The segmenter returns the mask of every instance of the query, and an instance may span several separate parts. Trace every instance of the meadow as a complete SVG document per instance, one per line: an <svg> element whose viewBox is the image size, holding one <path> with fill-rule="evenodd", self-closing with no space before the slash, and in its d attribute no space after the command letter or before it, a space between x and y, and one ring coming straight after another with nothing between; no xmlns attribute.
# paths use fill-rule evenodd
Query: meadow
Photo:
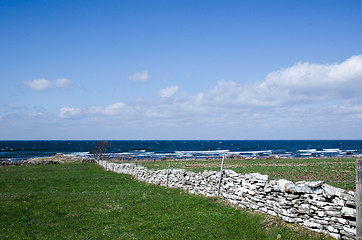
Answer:
<svg viewBox="0 0 362 240"><path fill-rule="evenodd" d="M264 215L243 209L235 209L223 204L220 199L191 195L179 189L168 189L164 187L151 185L133 180L130 176L109 172L94 164L86 163L33 166L14 166L0 167L0 239L278 239L330 239L329 237L313 232L292 224L287 224L275 217Z"/></svg>
<svg viewBox="0 0 362 240"><path fill-rule="evenodd" d="M226 158L224 164L224 169L231 169L242 174L258 172L260 173L269 175L269 179L286 179L294 182L301 181L317 181L322 180L333 186L349 190L355 191L355 158L303 158L263 159L234 159ZM190 171L199 172L206 170L211 170L220 171L221 159L209 159L207 160L187 160L165 161L160 160L156 161L143 161L139 163L150 169L163 169L168 168L168 164L170 163L171 168L179 168L186 169Z"/></svg>

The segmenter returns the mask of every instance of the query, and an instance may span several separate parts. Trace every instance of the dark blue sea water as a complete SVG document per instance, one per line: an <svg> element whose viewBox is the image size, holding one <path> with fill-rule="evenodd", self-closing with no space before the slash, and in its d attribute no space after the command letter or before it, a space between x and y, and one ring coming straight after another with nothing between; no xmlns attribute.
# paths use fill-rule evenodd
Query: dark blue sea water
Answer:
<svg viewBox="0 0 362 240"><path fill-rule="evenodd" d="M362 157L362 140L191 140L180 140L174 141L162 140L146 141L109 141L112 145L108 151L112 157L123 156L132 156L139 159L143 159L147 158L154 159L161 159L166 157L175 158L194 158L215 157L235 155L240 155L246 157L266 157L276 155L283 157L313 157L336 156L347 156L351 154ZM90 152L94 146L99 141L90 141L0 141L0 158L12 160L16 160L36 157L49 156L59 153L77 156L90 156Z"/></svg>

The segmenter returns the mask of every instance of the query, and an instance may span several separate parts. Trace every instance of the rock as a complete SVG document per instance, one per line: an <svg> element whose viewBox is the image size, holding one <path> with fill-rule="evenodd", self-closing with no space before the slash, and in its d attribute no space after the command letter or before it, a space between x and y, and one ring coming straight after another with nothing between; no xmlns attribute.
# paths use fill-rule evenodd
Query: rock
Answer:
<svg viewBox="0 0 362 240"><path fill-rule="evenodd" d="M311 201L311 205L312 204L318 207L322 208L327 205L328 205L328 203L320 201Z"/></svg>
<svg viewBox="0 0 362 240"><path fill-rule="evenodd" d="M333 238L337 239L340 239L340 235L336 233L329 233L329 236L330 234Z"/></svg>
<svg viewBox="0 0 362 240"><path fill-rule="evenodd" d="M256 179L264 181L268 181L269 180L269 176L267 175L265 175L259 174L255 176Z"/></svg>
<svg viewBox="0 0 362 240"><path fill-rule="evenodd" d="M294 218L293 217L281 216L282 219L286 222L290 222L291 223L295 222Z"/></svg>
<svg viewBox="0 0 362 240"><path fill-rule="evenodd" d="M237 187L236 191L235 192L238 196L242 196L244 193L248 192L248 189L247 189L243 187Z"/></svg>
<svg viewBox="0 0 362 240"><path fill-rule="evenodd" d="M356 215L356 209L354 209L346 207L342 207L341 212L342 216L350 217L354 217L355 219Z"/></svg>
<svg viewBox="0 0 362 240"><path fill-rule="evenodd" d="M342 199L338 198L334 198L332 202L337 205L341 207L344 207L345 205L345 203Z"/></svg>
<svg viewBox="0 0 362 240"><path fill-rule="evenodd" d="M349 221L343 218L336 218L336 221L344 225L348 225L349 223Z"/></svg>
<svg viewBox="0 0 362 240"><path fill-rule="evenodd" d="M310 205L308 204L301 204L299 207L299 211L302 213L309 213L310 211Z"/></svg>
<svg viewBox="0 0 362 240"><path fill-rule="evenodd" d="M326 214L324 211L316 211L316 213L317 213L319 217L323 217L327 215Z"/></svg>
<svg viewBox="0 0 362 240"><path fill-rule="evenodd" d="M304 220L306 221L303 221L303 225L309 228L313 228L320 229L322 228L322 225L318 223L312 222L308 220Z"/></svg>
<svg viewBox="0 0 362 240"><path fill-rule="evenodd" d="M325 181L315 181L311 182L306 182L305 185L311 188L317 188L322 186L324 182Z"/></svg>
<svg viewBox="0 0 362 240"><path fill-rule="evenodd" d="M354 235L356 235L356 229L351 228L344 226L343 229L345 231L349 234Z"/></svg>
<svg viewBox="0 0 362 240"><path fill-rule="evenodd" d="M295 191L298 193L313 193L312 189L310 187L303 185L295 185Z"/></svg>
<svg viewBox="0 0 362 240"><path fill-rule="evenodd" d="M327 211L335 211L338 209L334 206L330 206L328 205L324 207L324 210Z"/></svg>
<svg viewBox="0 0 362 240"><path fill-rule="evenodd" d="M333 217L341 217L341 212L335 211L326 211L326 214Z"/></svg>
<svg viewBox="0 0 362 240"><path fill-rule="evenodd" d="M234 172L236 171L230 170L224 170L224 174L230 177L239 177L240 175L241 174Z"/></svg>
<svg viewBox="0 0 362 240"><path fill-rule="evenodd" d="M278 182L278 186L280 190L280 191L285 192L289 192L293 189L292 188L294 189L294 183L290 181L283 179L281 179L276 182Z"/></svg>
<svg viewBox="0 0 362 240"><path fill-rule="evenodd" d="M345 192L345 190L331 186L327 184L323 184L323 186L324 194L329 198L333 198L331 197L337 196L344 192Z"/></svg>
<svg viewBox="0 0 362 240"><path fill-rule="evenodd" d="M338 233L339 231L331 226L327 226L327 230L332 233Z"/></svg>
<svg viewBox="0 0 362 240"><path fill-rule="evenodd" d="M255 177L262 174L259 173L250 173L243 175L246 176L244 177L248 179L252 179L257 178Z"/></svg>
<svg viewBox="0 0 362 240"><path fill-rule="evenodd" d="M270 184L266 184L268 185L265 185L264 190L264 192L268 193L272 191L272 188Z"/></svg>

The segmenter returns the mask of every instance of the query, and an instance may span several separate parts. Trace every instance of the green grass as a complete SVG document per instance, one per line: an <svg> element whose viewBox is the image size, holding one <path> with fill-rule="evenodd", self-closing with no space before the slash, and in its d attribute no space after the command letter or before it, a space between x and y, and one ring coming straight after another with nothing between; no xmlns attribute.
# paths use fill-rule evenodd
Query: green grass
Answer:
<svg viewBox="0 0 362 240"><path fill-rule="evenodd" d="M224 165L224 169L231 169L241 174L257 172L269 175L269 179L279 179L284 178L295 182L304 180L311 181L322 180L333 186L349 190L355 190L355 158L314 158L312 159L252 159L244 160L226 159ZM220 171L221 159L213 160L179 160L171 162L171 168L181 168L196 172L200 172L206 170L213 170ZM146 161L140 163L150 169L163 169L168 167L168 161Z"/></svg>
<svg viewBox="0 0 362 240"><path fill-rule="evenodd" d="M130 176L107 172L94 164L63 164L48 166L32 166L0 167L0 239L276 239L279 233L283 239L325 239L325 236L303 229L298 226L284 223L277 218L255 213L245 210L237 210L222 204L216 198L207 198L187 194L179 189L169 189L132 180Z"/></svg>

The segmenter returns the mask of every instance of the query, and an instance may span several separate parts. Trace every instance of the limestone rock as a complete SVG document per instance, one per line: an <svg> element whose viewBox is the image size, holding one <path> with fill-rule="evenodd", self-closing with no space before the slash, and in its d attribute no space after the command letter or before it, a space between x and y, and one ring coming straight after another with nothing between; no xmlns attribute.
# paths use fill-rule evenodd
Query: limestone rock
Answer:
<svg viewBox="0 0 362 240"><path fill-rule="evenodd" d="M352 217L356 217L356 209L354 209L346 207L342 207L341 212L342 216Z"/></svg>
<svg viewBox="0 0 362 240"><path fill-rule="evenodd" d="M345 192L345 190L331 186L327 184L323 184L323 186L324 194L329 198L333 198L331 197L337 196L344 192Z"/></svg>
<svg viewBox="0 0 362 240"><path fill-rule="evenodd" d="M278 182L278 186L280 190L280 191L285 192L290 192L293 187L294 189L294 183L290 181L283 179L281 179L276 182Z"/></svg>
<svg viewBox="0 0 362 240"><path fill-rule="evenodd" d="M322 225L318 223L312 222L308 220L304 220L306 221L303 221L303 225L309 228L313 228L320 229L322 228Z"/></svg>
<svg viewBox="0 0 362 240"><path fill-rule="evenodd" d="M325 181L315 181L311 182L306 182L305 185L311 188L317 188L322 186L324 182Z"/></svg>

